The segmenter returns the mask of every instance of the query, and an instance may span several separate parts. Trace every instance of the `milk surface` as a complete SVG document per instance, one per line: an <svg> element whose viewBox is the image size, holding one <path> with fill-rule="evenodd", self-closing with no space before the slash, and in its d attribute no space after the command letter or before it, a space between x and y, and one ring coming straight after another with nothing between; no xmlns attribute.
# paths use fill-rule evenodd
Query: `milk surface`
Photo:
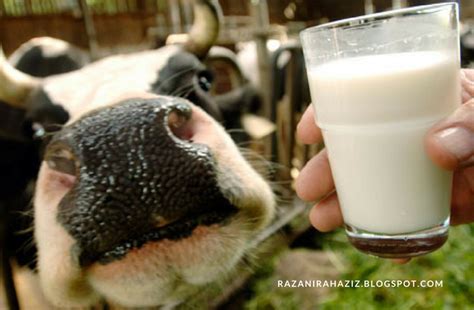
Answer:
<svg viewBox="0 0 474 310"><path fill-rule="evenodd" d="M354 227L376 233L396 234L412 232L432 227L442 222L449 216L452 174L434 165L424 151L423 137L433 124L451 113L460 103L459 61L439 52L413 52L360 57L338 60L308 69L310 88L316 112L316 122L322 130L345 222Z"/></svg>

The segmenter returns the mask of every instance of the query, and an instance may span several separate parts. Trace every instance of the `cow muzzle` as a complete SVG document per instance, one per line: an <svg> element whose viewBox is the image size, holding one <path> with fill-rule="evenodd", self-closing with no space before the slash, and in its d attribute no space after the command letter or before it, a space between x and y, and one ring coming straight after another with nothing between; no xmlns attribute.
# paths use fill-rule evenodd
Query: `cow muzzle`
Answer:
<svg viewBox="0 0 474 310"><path fill-rule="evenodd" d="M189 236L198 225L224 224L237 210L218 183L218 171L215 158L209 146L193 141L197 121L193 117L192 108L186 100L180 98L158 97L151 99L130 99L106 108L94 111L65 127L53 137L47 148L45 158L49 168L67 176L70 181L70 189L60 202L58 208L57 220L74 239L71 256L78 259L78 265L84 267L96 262L106 264L121 259L130 251L141 247L148 242L166 239L176 240Z"/></svg>

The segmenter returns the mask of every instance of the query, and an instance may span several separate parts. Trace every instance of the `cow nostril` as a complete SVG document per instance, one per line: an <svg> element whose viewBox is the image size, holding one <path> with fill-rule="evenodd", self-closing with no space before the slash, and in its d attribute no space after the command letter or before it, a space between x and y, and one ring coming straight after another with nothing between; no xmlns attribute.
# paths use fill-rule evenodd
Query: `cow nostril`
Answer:
<svg viewBox="0 0 474 310"><path fill-rule="evenodd" d="M178 108L171 111L168 116L168 126L173 135L178 138L182 140L189 141L191 140L194 134L192 126L190 121L191 115L190 107L186 108L188 109L183 110Z"/></svg>
<svg viewBox="0 0 474 310"><path fill-rule="evenodd" d="M156 215L152 217L152 221L153 221L155 227L157 228L161 228L169 224L174 222L178 219L168 219L164 217L159 215Z"/></svg>
<svg viewBox="0 0 474 310"><path fill-rule="evenodd" d="M49 168L56 171L69 175L76 176L79 168L79 164L77 160L71 150L67 147L63 145L58 143L50 146L47 151L45 155L45 160Z"/></svg>

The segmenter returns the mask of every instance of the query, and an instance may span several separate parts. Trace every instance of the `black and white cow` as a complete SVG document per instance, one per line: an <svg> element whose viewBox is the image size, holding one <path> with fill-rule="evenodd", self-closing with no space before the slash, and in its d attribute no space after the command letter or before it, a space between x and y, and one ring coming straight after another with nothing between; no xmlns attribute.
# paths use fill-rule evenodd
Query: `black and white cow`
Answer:
<svg viewBox="0 0 474 310"><path fill-rule="evenodd" d="M0 60L0 100L13 108L26 111L28 123L40 133L43 125L48 143L42 156L33 200L35 258L30 252L17 251L18 262L34 267L35 272L17 271L21 303L25 308L54 305L61 307L91 306L105 300L110 304L125 307L143 307L180 304L210 283L217 281L230 272L249 249L250 240L270 221L274 212L274 197L269 186L244 159L233 141L221 125L224 115L207 91L211 79L201 61L217 37L220 11L216 0L195 0L195 22L184 46L167 46L157 50L109 57L70 73L44 78L35 78L15 70L4 60Z"/></svg>
<svg viewBox="0 0 474 310"><path fill-rule="evenodd" d="M20 71L35 77L43 77L70 72L81 68L90 62L90 58L86 52L62 40L49 37L34 38L23 44L8 58L10 64Z"/></svg>

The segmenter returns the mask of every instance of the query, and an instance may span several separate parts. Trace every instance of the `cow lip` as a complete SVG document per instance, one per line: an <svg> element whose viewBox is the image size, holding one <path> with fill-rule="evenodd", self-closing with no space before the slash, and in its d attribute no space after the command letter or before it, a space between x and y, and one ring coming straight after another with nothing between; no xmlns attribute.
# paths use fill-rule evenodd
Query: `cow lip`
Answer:
<svg viewBox="0 0 474 310"><path fill-rule="evenodd" d="M190 236L195 228L199 226L209 226L215 224L226 225L232 216L238 212L237 208L230 204L219 210L210 210L206 212L198 214L191 214L169 223L163 226L158 227L138 236L135 236L121 242L110 249L94 255L85 251L81 251L79 258L79 266L84 267L97 263L104 265L120 260L132 250L138 250L146 244L166 239L171 240L178 240Z"/></svg>

